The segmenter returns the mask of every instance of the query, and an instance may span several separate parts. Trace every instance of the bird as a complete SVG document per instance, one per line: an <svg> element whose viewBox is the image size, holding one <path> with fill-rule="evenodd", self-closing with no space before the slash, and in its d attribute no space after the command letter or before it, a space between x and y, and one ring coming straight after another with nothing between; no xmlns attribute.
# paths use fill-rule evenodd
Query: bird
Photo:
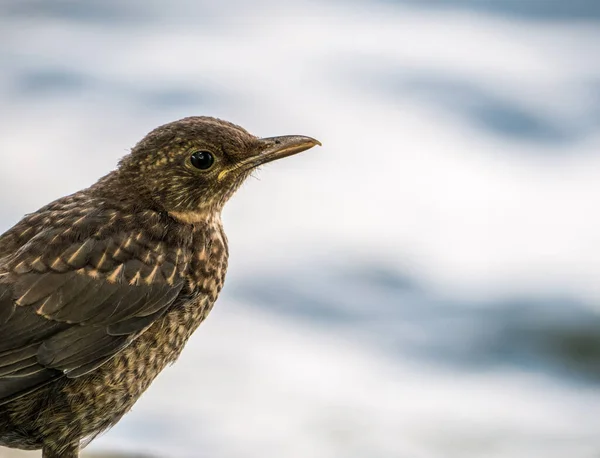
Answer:
<svg viewBox="0 0 600 458"><path fill-rule="evenodd" d="M240 186L261 165L302 152L322 143L311 137L295 135L258 138L236 124L208 116L192 116L154 128L120 160L117 167L90 187L57 200L26 216L0 237L0 446L30 450L42 450L43 458L78 458L81 449L97 436L118 422L165 367L175 362L192 333L209 314L223 286L228 264L228 244L221 220L222 208Z"/></svg>

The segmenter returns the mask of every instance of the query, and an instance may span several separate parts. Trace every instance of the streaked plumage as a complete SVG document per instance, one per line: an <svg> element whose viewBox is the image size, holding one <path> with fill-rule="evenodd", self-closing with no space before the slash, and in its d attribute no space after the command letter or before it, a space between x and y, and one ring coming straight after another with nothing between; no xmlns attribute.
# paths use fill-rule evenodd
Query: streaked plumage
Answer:
<svg viewBox="0 0 600 458"><path fill-rule="evenodd" d="M260 140L236 125L211 118L195 117L171 123L154 130L121 161L119 168L88 189L56 201L28 216L0 237L0 445L26 449L43 449L44 457L77 457L81 440L89 439L119 421L163 368L177 358L192 333L209 313L223 285L228 259L227 241L219 218L222 207L256 165L310 148L319 142L307 137L283 137ZM212 151L216 163L210 170L200 171L189 165L189 155L197 150Z"/></svg>

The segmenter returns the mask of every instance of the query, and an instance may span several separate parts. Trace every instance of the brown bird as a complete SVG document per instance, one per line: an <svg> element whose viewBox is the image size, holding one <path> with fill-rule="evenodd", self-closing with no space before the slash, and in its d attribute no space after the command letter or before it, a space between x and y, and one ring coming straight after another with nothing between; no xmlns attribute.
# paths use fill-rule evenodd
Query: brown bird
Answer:
<svg viewBox="0 0 600 458"><path fill-rule="evenodd" d="M228 261L228 247L220 216L224 204L257 166L301 152L321 143L303 135L259 139L237 125L209 117L190 117L156 128L143 139L120 162L118 168L87 189L58 200L27 216L0 237L0 445L24 449L42 449L44 458L77 458L80 446L119 421L167 364L175 362L191 334L208 315L223 285Z"/></svg>

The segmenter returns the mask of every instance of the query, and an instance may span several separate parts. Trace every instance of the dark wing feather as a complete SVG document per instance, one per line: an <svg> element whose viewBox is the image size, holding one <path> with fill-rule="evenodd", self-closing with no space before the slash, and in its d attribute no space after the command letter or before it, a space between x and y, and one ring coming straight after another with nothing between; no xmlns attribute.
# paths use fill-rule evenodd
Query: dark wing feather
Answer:
<svg viewBox="0 0 600 458"><path fill-rule="evenodd" d="M64 240L41 249L39 244L29 250L26 244L13 256L0 260L0 405L64 376L75 378L90 372L106 362L133 341L175 302L184 285L183 274L186 265L180 251L173 255L160 243L150 244L154 248L150 250L142 235L119 234L110 238L86 240L64 244ZM57 234L49 233L55 241Z"/></svg>

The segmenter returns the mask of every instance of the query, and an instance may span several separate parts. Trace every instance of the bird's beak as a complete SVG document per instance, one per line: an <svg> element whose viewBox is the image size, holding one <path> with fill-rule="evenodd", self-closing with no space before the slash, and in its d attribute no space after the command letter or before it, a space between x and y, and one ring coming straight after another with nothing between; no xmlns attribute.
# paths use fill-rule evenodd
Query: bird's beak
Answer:
<svg viewBox="0 0 600 458"><path fill-rule="evenodd" d="M313 138L304 136L282 136L278 137L264 138L259 140L262 147L259 153L248 160L250 167L255 167L280 159L291 156L309 149L317 145L322 145L319 141Z"/></svg>
<svg viewBox="0 0 600 458"><path fill-rule="evenodd" d="M258 166L276 160L300 153L317 145L321 146L321 143L317 140L313 138L304 136L282 136L278 137L265 138L258 140L264 145L264 149L255 157Z"/></svg>
<svg viewBox="0 0 600 458"><path fill-rule="evenodd" d="M309 149L317 145L321 146L320 142L314 138L303 136L278 136L280 137L263 138L258 140L259 146L259 152L245 159L235 167L238 170L249 170L272 161L288 157ZM219 175L219 180L223 180L230 170L224 170Z"/></svg>

